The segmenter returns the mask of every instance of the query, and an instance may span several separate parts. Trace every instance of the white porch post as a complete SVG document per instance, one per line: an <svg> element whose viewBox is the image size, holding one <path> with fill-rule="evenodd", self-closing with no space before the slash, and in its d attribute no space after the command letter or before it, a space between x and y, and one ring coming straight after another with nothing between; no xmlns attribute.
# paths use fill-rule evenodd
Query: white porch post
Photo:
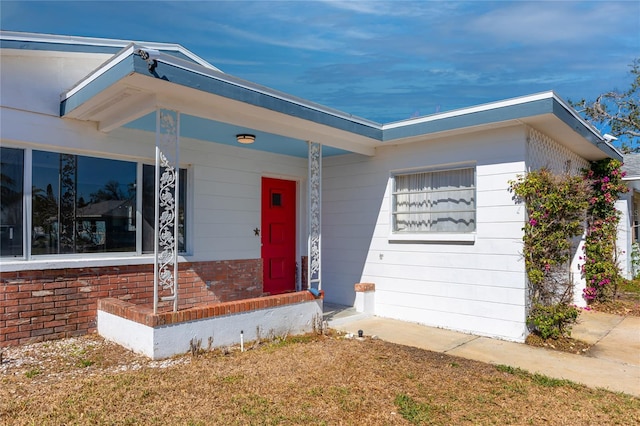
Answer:
<svg viewBox="0 0 640 426"><path fill-rule="evenodd" d="M308 245L307 284L309 289L314 288L321 291L321 183L322 161L322 145L309 141L308 158L308 218L309 228Z"/></svg>
<svg viewBox="0 0 640 426"><path fill-rule="evenodd" d="M154 271L154 313L157 313L159 301L173 301L173 310L177 312L178 302L178 263L177 259L178 247L178 226L179 172L179 127L180 117L179 112L159 108L156 112L156 137L155 182Z"/></svg>

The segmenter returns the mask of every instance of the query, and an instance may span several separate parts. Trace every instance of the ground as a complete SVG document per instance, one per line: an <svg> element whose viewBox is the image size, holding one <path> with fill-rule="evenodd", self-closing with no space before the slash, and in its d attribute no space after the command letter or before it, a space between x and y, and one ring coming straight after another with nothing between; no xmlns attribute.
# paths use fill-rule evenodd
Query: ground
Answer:
<svg viewBox="0 0 640 426"><path fill-rule="evenodd" d="M625 282L620 288L613 300L606 302L594 302L589 305L588 309L600 312L623 316L631 315L636 316L640 316L640 279L637 280ZM546 340L535 334L531 334L526 338L526 343L532 346L544 347L549 349L572 353L581 354L586 353L590 346L588 343L569 337L561 337L557 339L550 338Z"/></svg>
<svg viewBox="0 0 640 426"><path fill-rule="evenodd" d="M534 334L530 334L526 339L525 343L531 346L542 347L549 349L576 354L583 354L587 352L591 346L590 344L580 340L569 337L560 337L556 339L553 338L543 339L538 335Z"/></svg>
<svg viewBox="0 0 640 426"><path fill-rule="evenodd" d="M426 424L640 424L640 399L529 373L512 367L491 365L424 350L387 343L370 337L349 339L337 334L319 335L314 334L246 345L248 350L241 352L237 347L203 353L188 354L163 361L151 361L93 335L4 349L4 360L0 367L0 424L15 425L103 424L182 425L308 424L385 425Z"/></svg>
<svg viewBox="0 0 640 426"><path fill-rule="evenodd" d="M612 301L604 303L598 302L594 302L591 306L591 308L597 311L609 313L617 315L629 315L640 316L640 279L634 280L623 283Z"/></svg>
<svg viewBox="0 0 640 426"><path fill-rule="evenodd" d="M401 425L407 424L640 424L640 399L599 389L595 389L501 365L495 366L423 350L387 343L373 338L349 339L334 333L251 342L244 353L236 347L210 352L188 354L161 361L152 361L94 335L0 349L0 425L116 424L130 425L293 424ZM621 315L640 315L640 285L623 288L614 302L593 304L589 309ZM530 338L528 344L583 354L589 346L573 339L543 340Z"/></svg>

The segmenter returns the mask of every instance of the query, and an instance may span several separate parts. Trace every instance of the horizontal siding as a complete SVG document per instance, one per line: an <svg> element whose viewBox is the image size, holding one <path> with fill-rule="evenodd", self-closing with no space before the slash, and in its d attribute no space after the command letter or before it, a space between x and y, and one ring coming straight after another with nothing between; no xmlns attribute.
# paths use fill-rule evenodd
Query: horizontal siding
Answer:
<svg viewBox="0 0 640 426"><path fill-rule="evenodd" d="M524 340L523 328L524 316L520 321L514 320L503 320L484 315L474 315L452 312L445 306L439 310L427 310L420 308L411 308L398 305L394 305L376 304L376 315L378 316L390 318L442 328L499 338L507 340Z"/></svg>
<svg viewBox="0 0 640 426"><path fill-rule="evenodd" d="M183 158L189 160L194 171L194 199L193 254L195 259L234 259L257 258L261 256L260 236L255 236L253 229L261 227L261 180L263 176L270 176L298 180L304 183L307 173L307 160L207 142L189 140ZM303 253L306 248L306 237L300 232L298 246ZM300 216L305 218L306 204L302 198L299 204Z"/></svg>
<svg viewBox="0 0 640 426"><path fill-rule="evenodd" d="M2 73L0 73L0 93L2 93L2 106L49 115L55 117L59 117L60 94L69 89L112 56L107 54L87 55L61 55L57 56L50 51L45 54L25 55L21 52L14 55L5 50L2 56Z"/></svg>
<svg viewBox="0 0 640 426"><path fill-rule="evenodd" d="M524 334L525 277L521 237L525 211L515 203L508 184L524 171L525 130L519 127L441 140L379 149L377 155L371 158L354 155L325 159L323 171L323 287L328 301L349 304L353 299L353 285L357 282L372 282L376 284L375 311L378 315L522 341ZM474 242L470 244L389 242L391 227L389 183L392 172L471 161L476 166L477 224ZM438 319L448 317L449 322Z"/></svg>
<svg viewBox="0 0 640 426"><path fill-rule="evenodd" d="M523 311L523 304L507 303L501 300L496 301L491 299L487 300L487 291L482 296L480 292L470 291L466 293L459 291L457 295L442 295L435 293L400 291L395 289L387 291L383 290L378 291L376 286L376 299L380 299L379 305L400 306L410 309L420 309L441 312L446 312L483 318L491 318L500 320L509 321L521 315ZM451 286L447 283L442 283L440 290L447 289Z"/></svg>
<svg viewBox="0 0 640 426"><path fill-rule="evenodd" d="M248 259L259 258L261 252L260 237L254 235L253 229L260 228L260 196L262 175L300 181L300 196L299 253L306 252L306 218L305 185L307 174L307 160L185 138L180 139L180 164L189 170L189 185L187 195L190 201L188 216L188 233L190 253L185 259L192 261ZM131 129L119 129L107 134L96 132L94 123L81 122L6 108L2 108L0 115L3 137L3 146L41 149L148 163L153 164L155 153L155 134Z"/></svg>
<svg viewBox="0 0 640 426"><path fill-rule="evenodd" d="M362 273L372 277L388 278L395 277L404 277L408 279L427 279L443 269L449 269L450 273L448 278L443 279L466 282L474 282L479 285L501 285L499 281L482 281L480 272L492 272L504 275L497 278L510 285L521 287L521 283L514 281L513 274L524 272L524 264L520 255L516 254L509 255L501 254L482 254L474 255L421 253L419 254L386 252L382 254L383 259L376 262L368 261ZM393 263L388 259L401 257L408 258L406 262Z"/></svg>

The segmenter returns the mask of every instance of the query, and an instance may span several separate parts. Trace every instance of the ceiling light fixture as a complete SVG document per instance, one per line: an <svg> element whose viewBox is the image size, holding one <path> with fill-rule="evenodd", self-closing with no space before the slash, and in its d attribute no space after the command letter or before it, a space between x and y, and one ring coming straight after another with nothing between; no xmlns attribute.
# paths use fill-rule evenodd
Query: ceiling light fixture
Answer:
<svg viewBox="0 0 640 426"><path fill-rule="evenodd" d="M243 144L252 144L255 140L255 135L249 134L240 134L236 135L237 142Z"/></svg>

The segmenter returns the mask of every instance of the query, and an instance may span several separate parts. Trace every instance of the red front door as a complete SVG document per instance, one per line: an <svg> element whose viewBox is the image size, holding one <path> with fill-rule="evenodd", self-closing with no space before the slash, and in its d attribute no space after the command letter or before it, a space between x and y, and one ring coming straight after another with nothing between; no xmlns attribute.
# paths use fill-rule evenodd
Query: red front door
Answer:
<svg viewBox="0 0 640 426"><path fill-rule="evenodd" d="M296 224L296 182L292 181L269 178L262 178L262 212L261 237L262 247L261 254L263 262L263 281L264 287L263 291L272 294L277 294L295 290L296 264L295 260Z"/></svg>

